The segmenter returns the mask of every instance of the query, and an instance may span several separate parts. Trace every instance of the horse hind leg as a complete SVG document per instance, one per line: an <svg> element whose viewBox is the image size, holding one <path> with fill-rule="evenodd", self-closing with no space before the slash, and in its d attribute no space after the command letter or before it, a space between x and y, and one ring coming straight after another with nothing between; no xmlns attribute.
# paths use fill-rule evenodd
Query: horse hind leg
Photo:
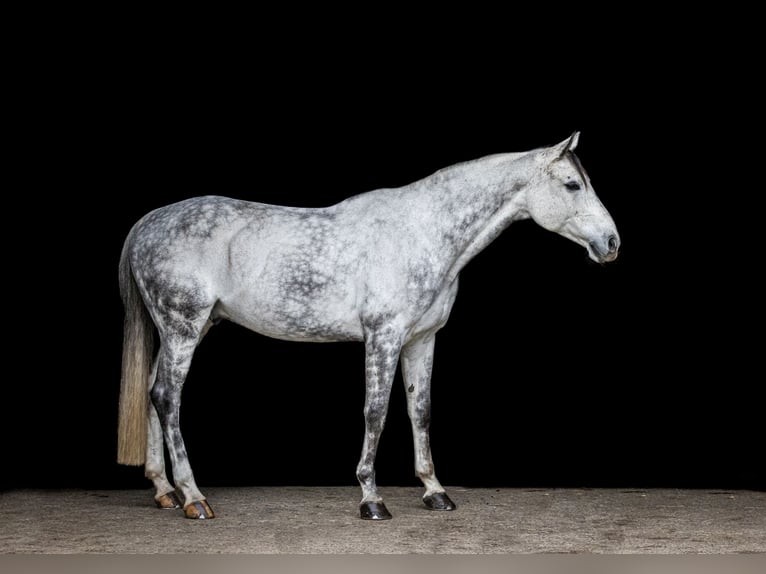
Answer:
<svg viewBox="0 0 766 574"><path fill-rule="evenodd" d="M436 477L432 457L429 432L431 411L430 385L433 361L435 336L431 335L406 344L402 352L402 369L407 399L408 411L412 426L415 455L415 466L416 474L427 488L422 500L428 509L448 511L453 510L457 507L446 493Z"/></svg>
<svg viewBox="0 0 766 574"><path fill-rule="evenodd" d="M159 418L153 405L150 404L147 458L145 469L145 476L153 482L156 492L154 499L158 508L165 509L181 509L182 503L174 487L167 478L164 459L164 442L162 438L162 431Z"/></svg>
<svg viewBox="0 0 766 574"><path fill-rule="evenodd" d="M156 420L150 416L150 448L154 470L160 470L162 447L159 437L164 436L171 462L177 489L183 495L184 503L183 507L186 518L214 518L214 513L197 486L191 468L179 424L181 393L194 351L207 324L207 317L196 322L186 321L176 326L184 328L164 329L161 333L161 344L157 359L157 369L156 378L150 393L150 398L156 414ZM164 499L158 487L158 497L154 498L164 507L173 503L172 496L170 502ZM164 467L161 474L156 477L162 490L170 488L170 483L165 484L162 480L164 473ZM158 431L161 427L162 436ZM155 446L153 453L151 446Z"/></svg>
<svg viewBox="0 0 766 574"><path fill-rule="evenodd" d="M164 457L164 444L161 425L154 405L149 400L149 415L147 433L147 451L145 467L145 476L153 482L156 492L154 499L158 508L165 509L177 509L182 507L182 503L177 494L175 488L167 478ZM155 360L150 381L149 392L153 388L157 371L157 361Z"/></svg>
<svg viewBox="0 0 766 574"><path fill-rule="evenodd" d="M178 509L182 507L182 503L175 488L167 478L164 453L164 444L162 427L156 409L149 400L149 416L147 438L147 457L145 467L145 476L153 482L156 492L154 499L158 509ZM157 362L155 359L148 391L151 391L156 380L157 368ZM214 323L209 318L199 338L198 344Z"/></svg>

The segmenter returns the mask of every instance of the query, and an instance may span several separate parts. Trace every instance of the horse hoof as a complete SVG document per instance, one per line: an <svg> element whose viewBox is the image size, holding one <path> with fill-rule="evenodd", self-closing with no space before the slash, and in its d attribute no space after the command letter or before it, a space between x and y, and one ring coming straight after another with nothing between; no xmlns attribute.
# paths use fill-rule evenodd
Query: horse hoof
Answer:
<svg viewBox="0 0 766 574"><path fill-rule="evenodd" d="M159 497L155 498L155 502L158 508L163 509L178 509L182 507L181 502L176 492L172 491Z"/></svg>
<svg viewBox="0 0 766 574"><path fill-rule="evenodd" d="M215 514L205 500L194 502L185 507L184 511L186 518L193 519L210 519L215 518Z"/></svg>
<svg viewBox="0 0 766 574"><path fill-rule="evenodd" d="M447 494L443 492L439 493L438 492L431 495L425 496L423 500L427 508L431 510L442 511L451 511L456 509L455 503L449 498Z"/></svg>
<svg viewBox="0 0 766 574"><path fill-rule="evenodd" d="M387 520L392 519L392 516L385 506L383 502L363 502L360 506L360 510L361 518L367 520Z"/></svg>

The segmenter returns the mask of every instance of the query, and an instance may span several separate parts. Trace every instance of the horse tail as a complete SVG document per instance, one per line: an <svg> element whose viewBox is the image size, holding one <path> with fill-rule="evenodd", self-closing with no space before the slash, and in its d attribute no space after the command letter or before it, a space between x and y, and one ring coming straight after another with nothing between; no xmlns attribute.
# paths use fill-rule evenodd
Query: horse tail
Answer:
<svg viewBox="0 0 766 574"><path fill-rule="evenodd" d="M154 342L154 326L138 289L130 264L128 254L129 236L123 247L119 268L119 283L125 311L120 395L119 399L118 446L117 462L126 465L141 465L145 463L147 446L149 395L149 384L151 373Z"/></svg>

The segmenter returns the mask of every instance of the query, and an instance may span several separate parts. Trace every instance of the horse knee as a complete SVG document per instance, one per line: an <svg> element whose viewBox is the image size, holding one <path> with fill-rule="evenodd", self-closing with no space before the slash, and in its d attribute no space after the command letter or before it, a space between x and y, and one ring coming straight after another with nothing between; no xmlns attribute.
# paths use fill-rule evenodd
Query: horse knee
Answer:
<svg viewBox="0 0 766 574"><path fill-rule="evenodd" d="M387 404L376 402L367 406L364 411L365 420L369 431L376 433L381 433L384 425L387 413Z"/></svg>

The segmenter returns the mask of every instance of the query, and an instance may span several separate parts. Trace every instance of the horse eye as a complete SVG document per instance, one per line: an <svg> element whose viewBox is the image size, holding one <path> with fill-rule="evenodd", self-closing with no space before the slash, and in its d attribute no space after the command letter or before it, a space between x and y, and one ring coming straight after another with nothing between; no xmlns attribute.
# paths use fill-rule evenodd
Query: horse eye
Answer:
<svg viewBox="0 0 766 574"><path fill-rule="evenodd" d="M565 183L565 188L570 191L576 191L581 189L581 186L575 181L570 181Z"/></svg>

